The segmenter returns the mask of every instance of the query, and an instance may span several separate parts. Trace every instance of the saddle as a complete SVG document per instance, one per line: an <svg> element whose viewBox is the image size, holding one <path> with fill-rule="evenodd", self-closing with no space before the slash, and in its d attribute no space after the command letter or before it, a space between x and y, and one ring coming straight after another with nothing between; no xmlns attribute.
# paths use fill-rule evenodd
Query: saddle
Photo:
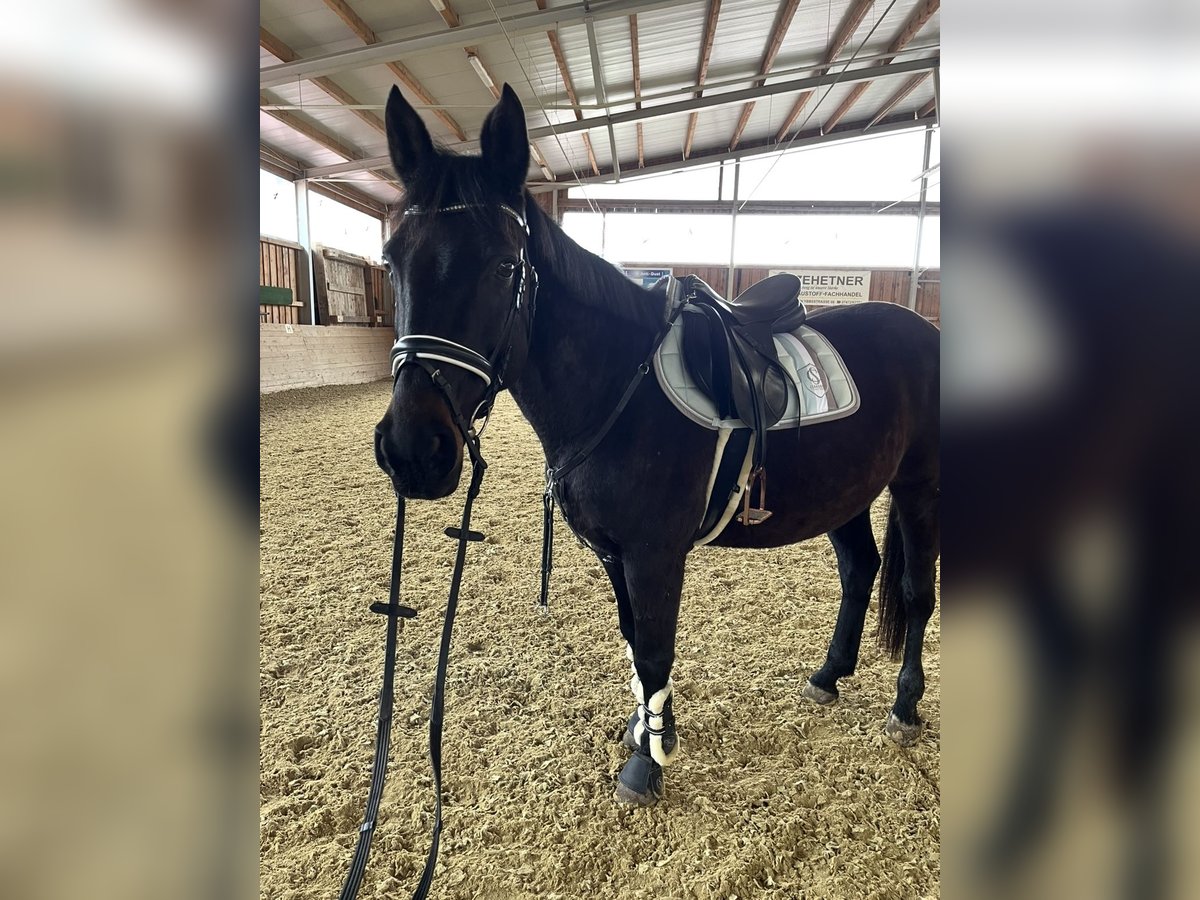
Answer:
<svg viewBox="0 0 1200 900"><path fill-rule="evenodd" d="M777 357L773 334L797 331L806 319L806 309L798 297L801 285L798 276L780 273L757 283L729 302L696 276L685 276L681 281L682 292L690 300L682 311L682 355L688 371L717 407L722 418L738 418L751 429L754 439L753 469L739 521L747 525L758 524L772 515L765 507L765 478L764 467L766 431L781 420L788 406L788 377ZM750 509L750 499L755 481L760 482L759 507Z"/></svg>

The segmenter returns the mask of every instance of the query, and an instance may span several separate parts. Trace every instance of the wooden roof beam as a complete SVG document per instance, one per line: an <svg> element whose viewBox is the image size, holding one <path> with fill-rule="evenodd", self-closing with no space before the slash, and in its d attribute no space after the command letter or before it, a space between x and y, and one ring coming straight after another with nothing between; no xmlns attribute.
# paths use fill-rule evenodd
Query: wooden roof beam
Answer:
<svg viewBox="0 0 1200 900"><path fill-rule="evenodd" d="M640 98L641 92L640 66L638 36L637 14L629 16L630 24L630 33L634 90L635 102L635 108L640 110L642 106ZM636 125L638 166L644 166L644 140L642 123L638 121Z"/></svg>
<svg viewBox="0 0 1200 900"><path fill-rule="evenodd" d="M823 66L813 74L822 75L827 73L830 67L842 52L858 28L866 14L873 4L874 0L859 0L848 10L825 55ZM778 131L775 138L778 143L783 141L803 111L812 95L812 91L806 91L799 96Z"/></svg>
<svg viewBox="0 0 1200 900"><path fill-rule="evenodd" d="M927 103L920 108L917 113L917 118L923 118L931 114L936 108L936 97L930 99Z"/></svg>
<svg viewBox="0 0 1200 900"><path fill-rule="evenodd" d="M884 103L871 119L867 126L869 128L885 116L901 101L906 97L929 77L929 72L913 76L896 92ZM918 117L928 114L919 111Z"/></svg>
<svg viewBox="0 0 1200 900"><path fill-rule="evenodd" d="M765 78L770 72L799 4L799 0L784 0L781 6L769 36L767 46L759 70L760 77L754 83L755 88L765 85ZM755 101L749 101L744 105L729 146L730 151L736 149L755 107Z"/></svg>
<svg viewBox="0 0 1200 900"><path fill-rule="evenodd" d="M697 88L692 97L701 97L711 57L717 23L721 6L721 0L709 0L709 4L702 37L700 58L697 76ZM690 115L686 132L683 151L683 158L687 159L690 154L698 119L699 112L694 112Z"/></svg>
<svg viewBox="0 0 1200 900"><path fill-rule="evenodd" d="M577 120L582 120L583 116L579 106L579 102L556 31L551 30L546 32L569 100L572 106ZM582 138L593 173L599 175L599 169L589 135L583 133Z"/></svg>
<svg viewBox="0 0 1200 900"><path fill-rule="evenodd" d="M364 158L361 152L342 143L338 138L319 127L289 112L272 109L265 109L261 111L286 125L293 130L346 160L351 160ZM273 105L274 101L265 92L260 92L260 105L265 106Z"/></svg>
<svg viewBox="0 0 1200 900"><path fill-rule="evenodd" d="M396 77L403 84L426 105L434 108L429 111L452 132L459 141L466 142L467 135L455 119L442 109L438 108L438 103L424 88L408 69L398 62L389 62L385 65ZM367 45L378 43L379 39L375 33L344 0L324 0L325 4Z"/></svg>
<svg viewBox="0 0 1200 900"><path fill-rule="evenodd" d="M905 24L889 46L887 52L892 55L906 47L940 7L940 0L925 0L915 8ZM851 92L823 125L823 130L827 131L836 126L862 95L870 86L871 82L860 82ZM890 55L879 60L880 65L887 65L895 59Z"/></svg>
<svg viewBox="0 0 1200 900"><path fill-rule="evenodd" d="M283 62L291 62L300 58L293 49L277 37L260 26L260 46ZM318 76L308 80L338 102L349 107L356 107L362 104L327 76ZM369 110L351 108L350 111L367 124L382 134L386 134L386 126L380 118Z"/></svg>
<svg viewBox="0 0 1200 900"><path fill-rule="evenodd" d="M346 160L357 160L366 158L366 154L341 142L338 138L316 125L289 112L271 109L262 109L261 111L274 118L298 133ZM372 175L398 191L403 191L402 186L392 178L371 170ZM273 105L273 100L264 92L260 92L260 105L265 106Z"/></svg>
<svg viewBox="0 0 1200 900"><path fill-rule="evenodd" d="M448 27L453 28L457 28L461 23L457 14L451 5L450 0L430 0L432 6L439 14Z"/></svg>

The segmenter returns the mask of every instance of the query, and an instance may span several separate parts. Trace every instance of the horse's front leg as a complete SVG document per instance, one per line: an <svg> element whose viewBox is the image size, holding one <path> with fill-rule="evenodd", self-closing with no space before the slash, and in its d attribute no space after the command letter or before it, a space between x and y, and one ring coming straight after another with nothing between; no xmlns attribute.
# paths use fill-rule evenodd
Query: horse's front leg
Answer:
<svg viewBox="0 0 1200 900"><path fill-rule="evenodd" d="M673 761L679 748L673 712L671 670L673 665L676 632L686 553L681 552L653 552L640 550L634 555L626 554L623 560L626 584L633 620L632 667L631 689L638 703L632 730L632 743L636 745L634 755L621 771L614 796L621 802L646 805L655 803L663 794L663 767Z"/></svg>

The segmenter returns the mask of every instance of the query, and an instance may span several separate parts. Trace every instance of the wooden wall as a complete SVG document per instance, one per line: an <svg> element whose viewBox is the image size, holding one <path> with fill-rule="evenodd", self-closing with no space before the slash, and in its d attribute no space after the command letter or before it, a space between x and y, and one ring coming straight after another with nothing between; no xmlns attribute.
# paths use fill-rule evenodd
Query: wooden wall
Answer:
<svg viewBox="0 0 1200 900"><path fill-rule="evenodd" d="M287 288L293 291L293 301L291 306L259 304L260 322L298 324L308 323L307 284L302 283L300 255L305 252L301 245L281 239L260 237L260 285Z"/></svg>
<svg viewBox="0 0 1200 900"><path fill-rule="evenodd" d="M388 377L390 372L389 357L393 336L390 329L347 328L260 323L260 392L267 393L290 389L339 384L364 383Z"/></svg>
<svg viewBox="0 0 1200 900"><path fill-rule="evenodd" d="M394 320L394 308L391 285L384 267L373 263L370 260L317 244L314 250L314 275L318 321L322 325L351 325L392 328Z"/></svg>
<svg viewBox="0 0 1200 900"><path fill-rule="evenodd" d="M907 305L911 271L906 269L872 269L870 300ZM916 311L940 326L940 270L931 269L922 273L918 282ZM666 266L656 263L628 263L628 267L671 268L675 276L696 275L724 296L727 285L728 266L698 266L678 265ZM770 269L765 267L736 267L735 272L735 294L740 293L753 284L769 276ZM818 308L812 304L807 304L810 309Z"/></svg>

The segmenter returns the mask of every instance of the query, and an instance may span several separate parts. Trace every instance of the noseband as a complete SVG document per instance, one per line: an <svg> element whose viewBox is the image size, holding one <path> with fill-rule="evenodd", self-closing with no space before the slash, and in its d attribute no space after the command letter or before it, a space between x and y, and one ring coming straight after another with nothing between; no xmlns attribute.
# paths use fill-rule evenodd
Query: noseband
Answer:
<svg viewBox="0 0 1200 900"><path fill-rule="evenodd" d="M528 257L529 228L526 219L514 209L504 204L499 204L500 211L514 219L524 231L526 240L521 249L516 283L511 304L500 332L500 338L491 358L472 348L438 335L410 334L397 337L390 354L392 376L394 383L405 365L416 364L425 370L443 394L457 425L474 457L478 451L474 422L489 415L496 396L505 386L504 379L512 345L512 330L522 310L527 308L526 325L526 340L530 337L536 302L537 273ZM441 374L441 367L446 365L463 370L482 381L485 388L484 396L469 418L463 415ZM482 207L469 204L459 204L431 210L409 207L402 212L405 216L435 213L454 213Z"/></svg>

